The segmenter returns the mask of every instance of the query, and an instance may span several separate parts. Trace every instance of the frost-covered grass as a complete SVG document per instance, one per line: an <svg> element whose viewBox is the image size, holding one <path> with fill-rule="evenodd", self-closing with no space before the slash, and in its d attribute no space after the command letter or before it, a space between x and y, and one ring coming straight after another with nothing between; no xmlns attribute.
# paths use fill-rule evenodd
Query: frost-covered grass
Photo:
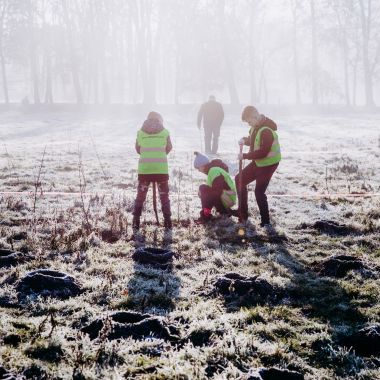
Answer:
<svg viewBox="0 0 380 380"><path fill-rule="evenodd" d="M233 220L221 219L206 227L193 224L200 207L196 192L204 177L192 169L192 152L200 148L199 136L194 123L182 119L177 115L164 115L173 137L174 150L170 157L171 177L171 196L174 226L171 235L155 225L149 197L143 219L145 223L137 239L132 239L131 212L135 192L137 156L134 151L134 137L141 120L132 116L128 119L79 117L70 114L26 115L4 114L0 130L3 145L0 160L1 191L30 191L30 196L4 195L0 197L0 246L33 253L33 260L12 268L0 269L0 300L16 303L15 282L28 271L38 268L50 268L70 273L81 282L86 291L80 296L63 301L52 299L32 299L17 307L1 307L0 338L0 363L13 372L39 368L51 378L130 378L153 379L243 378L250 368L276 366L300 371L309 379L374 379L380 377L378 358L360 356L337 341L339 336L368 322L380 322L380 289L378 268L380 264L380 198L347 198L315 199L268 197L276 233L272 236L258 227L257 208L251 191L250 200L251 220L245 227ZM380 192L378 116L351 118L313 118L289 117L277 119L284 158L268 190L268 194ZM176 345L158 339L109 341L102 339L92 341L79 330L90 321L113 311L130 309L160 315L179 328L183 339L193 333L210 335L207 344L202 347L188 342ZM276 304L253 305L243 298L231 301L213 293L213 282L227 272L237 272L246 276L258 275L284 291L284 297ZM322 277L314 269L316 264L332 255L343 253L359 257L378 274L372 276L360 271L350 272L341 279ZM176 253L173 271L162 271L135 264L131 257L135 247L143 245L169 247ZM221 157L231 164L235 162L237 139L248 131L235 115L228 117L221 138ZM354 233L344 236L322 234L309 226L321 219L330 219L351 227ZM84 196L43 196L46 191L81 192L92 193ZM45 145L46 150L36 192L36 181ZM243 243L239 228L244 228Z"/></svg>

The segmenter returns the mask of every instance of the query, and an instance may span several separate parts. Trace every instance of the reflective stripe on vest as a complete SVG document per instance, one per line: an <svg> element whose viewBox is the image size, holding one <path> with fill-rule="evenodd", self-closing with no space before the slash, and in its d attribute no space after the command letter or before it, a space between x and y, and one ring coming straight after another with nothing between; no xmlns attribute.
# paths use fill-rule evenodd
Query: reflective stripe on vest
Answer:
<svg viewBox="0 0 380 380"><path fill-rule="evenodd" d="M256 151L260 149L261 143L261 135L264 130L268 130L272 133L273 137L273 141L270 152L268 154L265 158L254 160L256 165L259 167L263 167L273 165L279 163L281 160L281 151L278 137L277 133L270 128L263 125L258 131L255 138L253 151ZM251 129L250 134L252 135L253 131Z"/></svg>
<svg viewBox="0 0 380 380"><path fill-rule="evenodd" d="M166 146L164 147L141 147L140 149L140 153L143 152L165 152L166 154Z"/></svg>
<svg viewBox="0 0 380 380"><path fill-rule="evenodd" d="M156 134L148 134L141 130L137 133L137 143L140 148L140 157L138 167L138 174L168 174L168 166L166 150L167 142L169 136L169 132L164 128L162 131Z"/></svg>
<svg viewBox="0 0 380 380"><path fill-rule="evenodd" d="M230 208L236 204L236 188L235 183L232 179L230 175L226 171L219 167L212 167L208 172L207 185L211 187L215 179L221 175L223 176L225 181L230 189L231 190L223 190L221 197L221 201L223 205L226 209Z"/></svg>
<svg viewBox="0 0 380 380"><path fill-rule="evenodd" d="M167 163L167 159L155 158L140 158L139 163Z"/></svg>

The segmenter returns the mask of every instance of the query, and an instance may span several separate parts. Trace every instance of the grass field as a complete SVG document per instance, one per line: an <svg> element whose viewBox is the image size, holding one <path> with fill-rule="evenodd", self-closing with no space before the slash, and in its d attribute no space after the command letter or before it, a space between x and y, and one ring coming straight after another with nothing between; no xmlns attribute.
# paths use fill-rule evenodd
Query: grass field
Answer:
<svg viewBox="0 0 380 380"><path fill-rule="evenodd" d="M134 150L135 135L143 120L139 117L95 117L66 113L28 114L4 112L0 117L0 184L0 248L22 252L27 259L10 267L0 268L0 361L4 370L30 378L67 379L114 379L125 378L148 379L247 379L250 369L277 367L299 372L307 379L380 379L380 177L379 116L321 117L290 116L277 118L283 159L268 189L270 207L275 233L269 233L259 227L258 211L252 190L249 195L251 218L245 226L234 219L219 218L209 226L195 225L200 207L196 189L206 178L192 168L193 151L201 148L200 136L191 116L164 115L166 126L171 132L174 149L169 157L171 197L174 226L171 234L155 226L150 196L147 201L141 233L133 238L131 223L136 184L137 155ZM161 316L160 322L172 329L176 339L144 338L108 339L112 328L103 326L98 337L92 340L82 329L98 318L106 318L114 312L129 310ZM20 297L18 285L26 273L41 268L63 271L74 277L82 288L81 294L65 299L36 296ZM266 280L273 291L272 297L257 297L253 294L237 294L232 288L223 293L216 291L215 282L230 272ZM239 120L238 115L230 115L223 125L219 154L236 171L237 141L249 131ZM161 270L133 263L132 254L137 246L169 247L175 254L173 270ZM338 276L323 271L323 263L333 255L347 255L358 259L358 268ZM368 341L358 342L357 334L368 327L372 328ZM356 193L373 194L378 196L346 197ZM341 194L329 198L320 194Z"/></svg>

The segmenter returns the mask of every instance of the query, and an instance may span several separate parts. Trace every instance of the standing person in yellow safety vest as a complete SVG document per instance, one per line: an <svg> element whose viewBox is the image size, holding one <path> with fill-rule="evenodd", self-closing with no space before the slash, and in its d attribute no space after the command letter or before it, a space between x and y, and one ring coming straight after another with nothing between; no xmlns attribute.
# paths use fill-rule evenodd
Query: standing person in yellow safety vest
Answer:
<svg viewBox="0 0 380 380"><path fill-rule="evenodd" d="M201 200L202 208L198 222L204 223L209 221L213 218L211 213L214 206L219 213L229 216L232 215L231 209L236 203L236 189L234 181L229 174L227 165L220 159L209 160L207 156L203 155L198 152L195 152L194 168L207 175L207 183L200 186L199 189L199 196Z"/></svg>
<svg viewBox="0 0 380 380"><path fill-rule="evenodd" d="M261 219L261 227L270 227L269 209L267 200L266 191L272 176L276 170L281 159L281 152L277 132L277 125L270 119L259 113L255 107L251 106L247 106L243 111L242 116L242 120L250 125L249 137L242 138L239 142L239 145L246 145L250 147L249 153L243 153L237 158L252 160L250 164L243 169L242 174L242 183L240 184L239 174L235 178L236 185L237 189L241 184L240 207L239 213L242 223L248 219L248 196L247 185L256 180L255 193L256 200L259 208Z"/></svg>
<svg viewBox="0 0 380 380"><path fill-rule="evenodd" d="M137 196L134 205L132 228L137 231L140 227L140 219L143 207L150 184L154 182L158 183L158 188L164 220L164 226L167 230L172 228L168 181L169 177L167 155L172 149L169 131L163 127L163 117L158 112L150 112L146 120L137 134L136 146L135 147L137 152L140 156L138 167L138 183Z"/></svg>

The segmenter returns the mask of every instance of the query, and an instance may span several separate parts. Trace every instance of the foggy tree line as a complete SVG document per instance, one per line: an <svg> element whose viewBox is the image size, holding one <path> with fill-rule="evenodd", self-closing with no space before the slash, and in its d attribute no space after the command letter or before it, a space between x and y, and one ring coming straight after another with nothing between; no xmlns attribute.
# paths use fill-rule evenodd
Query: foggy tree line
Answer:
<svg viewBox="0 0 380 380"><path fill-rule="evenodd" d="M27 96L31 103L75 102L79 104L142 103L149 104L160 103L177 104L204 100L212 92L231 104L245 103L296 104L337 104L374 106L380 71L380 1L372 0L191 0L0 0L0 34L1 98L4 103L17 102Z"/></svg>

